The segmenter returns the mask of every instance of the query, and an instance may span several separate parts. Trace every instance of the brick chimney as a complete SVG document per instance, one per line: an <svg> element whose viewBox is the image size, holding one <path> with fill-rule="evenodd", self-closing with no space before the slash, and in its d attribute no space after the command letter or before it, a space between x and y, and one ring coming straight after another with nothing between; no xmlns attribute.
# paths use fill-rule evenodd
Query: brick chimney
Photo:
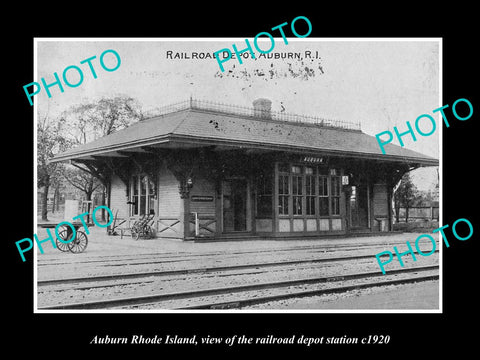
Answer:
<svg viewBox="0 0 480 360"><path fill-rule="evenodd" d="M260 98L253 101L254 112L254 116L258 117L263 118L271 119L271 106L272 102L268 99L264 98Z"/></svg>

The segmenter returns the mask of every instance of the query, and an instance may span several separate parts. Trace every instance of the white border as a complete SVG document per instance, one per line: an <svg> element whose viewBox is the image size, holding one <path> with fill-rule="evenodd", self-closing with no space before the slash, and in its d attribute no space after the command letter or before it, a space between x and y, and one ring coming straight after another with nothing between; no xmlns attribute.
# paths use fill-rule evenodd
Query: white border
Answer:
<svg viewBox="0 0 480 360"><path fill-rule="evenodd" d="M117 313L121 314L142 313L148 313L152 314L159 313L189 314L228 313L240 314L251 313L287 314L296 313L304 314L321 313L327 314L338 313L343 314L370 313L375 314L420 313L424 314L433 313L443 313L443 250L441 234L439 235L439 309L409 309L405 310L377 309L356 310L350 309L345 310L333 309L304 310L300 309L292 310L288 309L276 310L265 309L237 310L169 310L165 309L153 310L128 310L116 309L110 310L106 309L96 310L39 310L37 300L37 245L35 240L33 249L34 277L33 289L34 301L34 313L62 314L81 313L97 313L106 314ZM312 42L316 41L327 42L345 42L349 41L356 42L394 42L437 41L439 45L439 106L443 105L443 38L439 37L405 38L392 37L352 38L333 37L329 38L288 38L288 42ZM109 41L136 42L144 41L149 42L155 41L172 42L192 41L201 42L226 41L245 41L245 38L218 37L212 38L87 38L80 37L72 38L55 37L57 38L34 38L34 82L38 82L37 75L37 42L63 41L72 42L76 41L93 42ZM38 99L34 104L34 179L33 183L34 199L34 231L37 231L37 132L37 123ZM440 130L439 137L439 226L443 226L443 197L442 193L443 185L443 126L439 126ZM275 40L283 39L275 36ZM259 41L267 40L263 38ZM430 111L435 109L425 109Z"/></svg>

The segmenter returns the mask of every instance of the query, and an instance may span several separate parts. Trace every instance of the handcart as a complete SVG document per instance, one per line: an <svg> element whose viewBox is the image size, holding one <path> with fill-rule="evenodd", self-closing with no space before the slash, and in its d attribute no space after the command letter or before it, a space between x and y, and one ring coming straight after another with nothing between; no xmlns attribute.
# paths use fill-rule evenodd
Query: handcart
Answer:
<svg viewBox="0 0 480 360"><path fill-rule="evenodd" d="M72 241L73 232L71 227L66 225L61 226L62 229L58 231L58 237L65 242L61 242L57 237L56 234L52 234L56 240L56 246L60 251L65 252L69 251L73 253L80 253L84 251L87 247L88 243L88 238L84 231L78 229L84 225L80 222L75 222L70 224L75 228L75 237ZM61 223L39 223L38 226L44 228L55 228ZM68 243L63 243L68 241Z"/></svg>
<svg viewBox="0 0 480 360"><path fill-rule="evenodd" d="M131 228L131 235L133 239L137 240L141 237L147 239L154 238L154 229L152 226L154 222L154 214L149 214L148 216L144 215L139 219L135 221Z"/></svg>
<svg viewBox="0 0 480 360"><path fill-rule="evenodd" d="M120 227L122 225L128 220L124 219L120 219L117 217L118 213L118 209L115 213L114 219L112 225L107 227L107 234L110 235L118 235L117 229L120 233L122 239L123 237L123 231L124 229Z"/></svg>

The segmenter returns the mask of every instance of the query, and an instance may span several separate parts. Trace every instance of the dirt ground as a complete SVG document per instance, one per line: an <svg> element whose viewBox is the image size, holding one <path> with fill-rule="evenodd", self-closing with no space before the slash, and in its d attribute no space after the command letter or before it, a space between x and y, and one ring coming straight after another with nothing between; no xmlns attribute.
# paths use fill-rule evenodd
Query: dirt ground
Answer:
<svg viewBox="0 0 480 360"><path fill-rule="evenodd" d="M350 310L361 309L394 310L396 309L409 310L439 309L439 281L428 281L420 283L397 285L351 291L346 293L285 300L268 303L250 307L244 309L253 309L257 308L268 309L303 309L307 310L314 309L339 309Z"/></svg>
<svg viewBox="0 0 480 360"><path fill-rule="evenodd" d="M249 264L259 264L271 262L372 254L371 258L346 263L309 265L285 269L268 268L268 270L257 269L258 275L243 275L241 270L234 276L209 276L179 275L157 279L150 284L130 285L115 288L99 289L88 294L72 291L52 292L56 302L63 296L66 303L83 300L83 296L126 296L131 293L142 293L163 291L168 292L181 291L203 287L207 288L225 286L241 285L254 281L264 281L313 276L327 276L379 270L374 254L386 250L392 251L394 245L404 247L406 241L414 242L419 234L409 233L347 238L323 238L304 240L256 240L227 242L195 243L176 240L154 239L134 241L130 236L107 236L105 228L91 227L88 236L89 243L85 253L75 254L54 249L49 241L43 242L44 254L37 249L35 256L35 280L61 279L140 272L163 271ZM352 291L346 293L278 301L244 309L306 310L345 309L413 309L431 311L439 309L439 281L423 282L424 283L372 288ZM423 266L438 263L440 254L419 258L415 263L406 257L406 266ZM47 238L46 229L38 228L37 233L40 240ZM400 268L398 262L392 262L387 270ZM47 296L39 293L39 303L47 302ZM371 248L370 243L376 243L375 249Z"/></svg>

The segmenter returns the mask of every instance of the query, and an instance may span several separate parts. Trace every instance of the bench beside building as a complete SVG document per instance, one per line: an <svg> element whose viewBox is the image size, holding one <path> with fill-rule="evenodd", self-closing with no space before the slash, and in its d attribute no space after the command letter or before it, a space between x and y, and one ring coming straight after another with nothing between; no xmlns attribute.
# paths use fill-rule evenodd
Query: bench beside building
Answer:
<svg viewBox="0 0 480 360"><path fill-rule="evenodd" d="M375 138L362 132L359 126L317 118L310 118L271 111L271 102L267 99L257 99L251 109L190 100L164 108L162 115L140 121L122 130L55 156L52 161L71 161L87 167L107 184L107 205L122 218L134 219L147 214L155 214L155 226L158 238L209 239L304 237L361 232L390 231L392 227L392 189L405 172L423 166L438 166L438 160L392 144L386 145L386 155L382 154Z"/></svg>

